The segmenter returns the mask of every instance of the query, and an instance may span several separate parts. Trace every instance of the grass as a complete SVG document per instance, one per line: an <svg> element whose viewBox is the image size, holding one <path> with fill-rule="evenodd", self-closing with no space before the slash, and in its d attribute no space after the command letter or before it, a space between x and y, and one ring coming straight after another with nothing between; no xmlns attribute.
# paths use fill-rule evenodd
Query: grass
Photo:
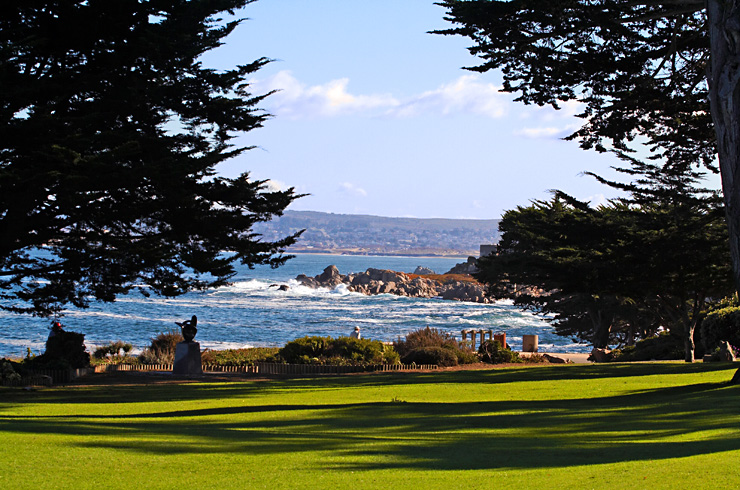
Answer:
<svg viewBox="0 0 740 490"><path fill-rule="evenodd" d="M0 488L287 488L397 489L476 488L740 488L740 386L727 385L737 365L660 363L630 365L576 365L501 369L497 370L391 374L240 382L126 386L88 386L36 390L1 389L0 396Z"/></svg>

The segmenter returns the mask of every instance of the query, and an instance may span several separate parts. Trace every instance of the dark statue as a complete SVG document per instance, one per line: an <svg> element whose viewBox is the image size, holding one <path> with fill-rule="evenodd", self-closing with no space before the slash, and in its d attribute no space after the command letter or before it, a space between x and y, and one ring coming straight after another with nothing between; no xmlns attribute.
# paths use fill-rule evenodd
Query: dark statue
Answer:
<svg viewBox="0 0 740 490"><path fill-rule="evenodd" d="M197 318L194 314L191 319L183 322L174 322L181 328L182 334L186 342L192 342L197 332L197 327L196 329L197 322Z"/></svg>

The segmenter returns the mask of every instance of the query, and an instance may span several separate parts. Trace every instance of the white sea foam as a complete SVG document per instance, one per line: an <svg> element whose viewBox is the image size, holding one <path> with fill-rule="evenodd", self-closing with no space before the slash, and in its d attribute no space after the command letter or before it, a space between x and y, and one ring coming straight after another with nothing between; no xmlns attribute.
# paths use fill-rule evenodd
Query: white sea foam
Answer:
<svg viewBox="0 0 740 490"><path fill-rule="evenodd" d="M347 335L349 326L361 325L364 338L392 340L425 326L441 329L458 337L463 328L480 328L506 332L511 342L519 343L523 334L539 334L541 345L552 344L559 350L587 351L587 347L571 343L570 339L555 336L552 326L530 312L522 312L507 301L490 304L480 304L387 295L371 296L349 291L345 285L330 289L313 289L305 287L293 279L299 273L315 275L334 262L342 272L365 270L369 267L413 270L418 265L427 265L420 259L390 259L379 257L332 257L300 256L282 269L259 268L252 270L240 269L233 285L204 293L191 293L175 298L144 297L134 294L124 297L112 304L95 304L88 310L71 310L63 321L68 329L84 333L89 344L103 345L112 340L121 339L136 346L147 346L152 338L160 332L176 328L173 321L181 321L195 314L200 321L196 339L203 346L211 348L276 345L306 335ZM0 327L13 333L14 341L0 339L0 358L6 351L17 355L20 349L30 344L34 349L42 348L48 332L48 320L0 313ZM272 284L289 285L288 291L281 291Z"/></svg>

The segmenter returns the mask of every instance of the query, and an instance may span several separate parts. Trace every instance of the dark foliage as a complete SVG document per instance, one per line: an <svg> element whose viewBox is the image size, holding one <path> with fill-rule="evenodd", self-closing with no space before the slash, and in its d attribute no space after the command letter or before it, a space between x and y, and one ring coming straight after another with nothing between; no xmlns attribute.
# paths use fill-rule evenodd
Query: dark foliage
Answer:
<svg viewBox="0 0 740 490"><path fill-rule="evenodd" d="M461 364L469 364L478 362L478 357L474 351L465 346L460 344L451 334L435 328L426 327L407 334L404 340L399 339L393 344L403 363L417 362L419 361L408 361L405 359L413 359L419 355L423 356L428 354L421 354L416 351L421 351L425 352L429 348L442 348L451 352L456 358L454 365ZM443 362L450 362L445 353Z"/></svg>
<svg viewBox="0 0 740 490"><path fill-rule="evenodd" d="M86 347L84 341L84 334L71 331L59 330L54 335L49 337L46 343L46 349L44 353L38 356L31 358L23 363L34 369L57 369L82 368L90 365L90 354L86 351Z"/></svg>
<svg viewBox="0 0 740 490"><path fill-rule="evenodd" d="M170 364L174 362L177 344L184 341L184 338L179 331L173 330L172 331L160 333L156 337L152 339L150 346L143 351L139 357L141 362L149 364Z"/></svg>
<svg viewBox="0 0 740 490"><path fill-rule="evenodd" d="M667 331L656 336L641 340L633 346L629 346L611 352L611 360L619 362L634 361L665 360L674 360L683 359L684 355L684 345L683 340L680 335L672 334Z"/></svg>
<svg viewBox="0 0 740 490"><path fill-rule="evenodd" d="M280 255L298 236L265 241L251 231L253 225L279 215L297 197L292 190L269 192L264 181L250 180L247 173L233 179L215 175L217 165L250 149L233 145L233 138L262 125L267 116L256 107L266 96L250 94L248 79L269 60L261 59L221 72L201 66L201 55L223 44L223 39L241 23L220 17L246 5L251 0L134 0L46 1L4 0L0 5L0 238L0 309L48 316L70 304L85 308L91 299L109 301L132 290L169 296L225 284L234 274L233 263L281 265L288 257Z"/></svg>
<svg viewBox="0 0 740 490"><path fill-rule="evenodd" d="M114 342L111 342L107 345L96 348L93 354L93 357L100 360L108 358L108 359L126 356L133 348L132 344L119 340Z"/></svg>
<svg viewBox="0 0 740 490"><path fill-rule="evenodd" d="M489 285L489 293L494 297L513 298L517 304L540 313L549 313L558 334L593 343L595 347L629 344L638 339L653 336L661 325L685 336L685 359L693 359L695 327L711 298L723 297L732 292L731 264L721 202L716 193L696 186L702 174L686 170L673 172L663 171L655 165L634 161L630 169L620 169L636 179L631 185L600 180L630 194L596 209L559 191L551 201L536 201L530 206L506 212L500 225L502 237L495 254L480 259L477 279Z"/></svg>
<svg viewBox="0 0 740 490"><path fill-rule="evenodd" d="M406 335L405 340L400 339L393 343L396 350L402 357L414 350L426 347L442 347L450 349L457 349L459 345L456 339L450 334L435 328L426 327L412 332Z"/></svg>
<svg viewBox="0 0 740 490"><path fill-rule="evenodd" d="M382 364L388 359L394 359L390 352L385 352L389 348L379 341L368 339L358 339L347 337L339 337L335 339L330 337L307 336L289 342L278 351L278 356L288 363L309 364L350 364L355 365Z"/></svg>
<svg viewBox="0 0 740 490"><path fill-rule="evenodd" d="M495 341L487 340L480 345L478 352L479 357L482 362L494 364L509 363L516 363L523 362L518 353L502 347L500 342L496 340Z"/></svg>
<svg viewBox="0 0 740 490"><path fill-rule="evenodd" d="M718 348L721 341L727 341L733 346L740 347L740 307L733 306L710 312L703 320L700 329L703 344L707 352L711 352Z"/></svg>
<svg viewBox="0 0 740 490"><path fill-rule="evenodd" d="M447 19L454 23L456 27L437 33L460 35L470 38L475 44L468 50L483 61L474 71L502 70L504 79L503 90L519 95L517 100L526 104L549 105L559 109L564 101L577 100L585 105L580 116L587 122L569 138L579 140L583 148L601 151L614 150L627 153L646 143L655 157L663 158L671 164L687 166L700 162L712 167L716 154L716 138L710 113L707 63L710 47L705 4L701 1L662 2L613 0L549 0L545 2L533 0L442 0L439 4L447 8Z"/></svg>
<svg viewBox="0 0 740 490"><path fill-rule="evenodd" d="M436 346L427 346L413 349L401 357L402 364L410 364L414 363L418 365L426 364L433 365L437 365L441 367L448 367L458 365L458 357L453 349Z"/></svg>
<svg viewBox="0 0 740 490"><path fill-rule="evenodd" d="M201 357L203 365L241 366L247 366L252 365L257 362L277 362L278 358L277 355L279 348L244 348L246 349L206 350L202 353Z"/></svg>

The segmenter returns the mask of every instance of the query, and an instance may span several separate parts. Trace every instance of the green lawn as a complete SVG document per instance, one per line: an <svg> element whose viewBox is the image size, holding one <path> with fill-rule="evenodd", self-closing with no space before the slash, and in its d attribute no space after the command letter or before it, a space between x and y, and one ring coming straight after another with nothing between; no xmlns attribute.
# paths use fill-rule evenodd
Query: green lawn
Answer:
<svg viewBox="0 0 740 490"><path fill-rule="evenodd" d="M86 386L35 390L0 388L0 489L74 488L150 489L155 488L290 488L394 489L513 488L651 488L740 488L740 387L727 384L738 365L660 363L629 365L573 365L474 371L386 374L265 381L144 386Z"/></svg>

